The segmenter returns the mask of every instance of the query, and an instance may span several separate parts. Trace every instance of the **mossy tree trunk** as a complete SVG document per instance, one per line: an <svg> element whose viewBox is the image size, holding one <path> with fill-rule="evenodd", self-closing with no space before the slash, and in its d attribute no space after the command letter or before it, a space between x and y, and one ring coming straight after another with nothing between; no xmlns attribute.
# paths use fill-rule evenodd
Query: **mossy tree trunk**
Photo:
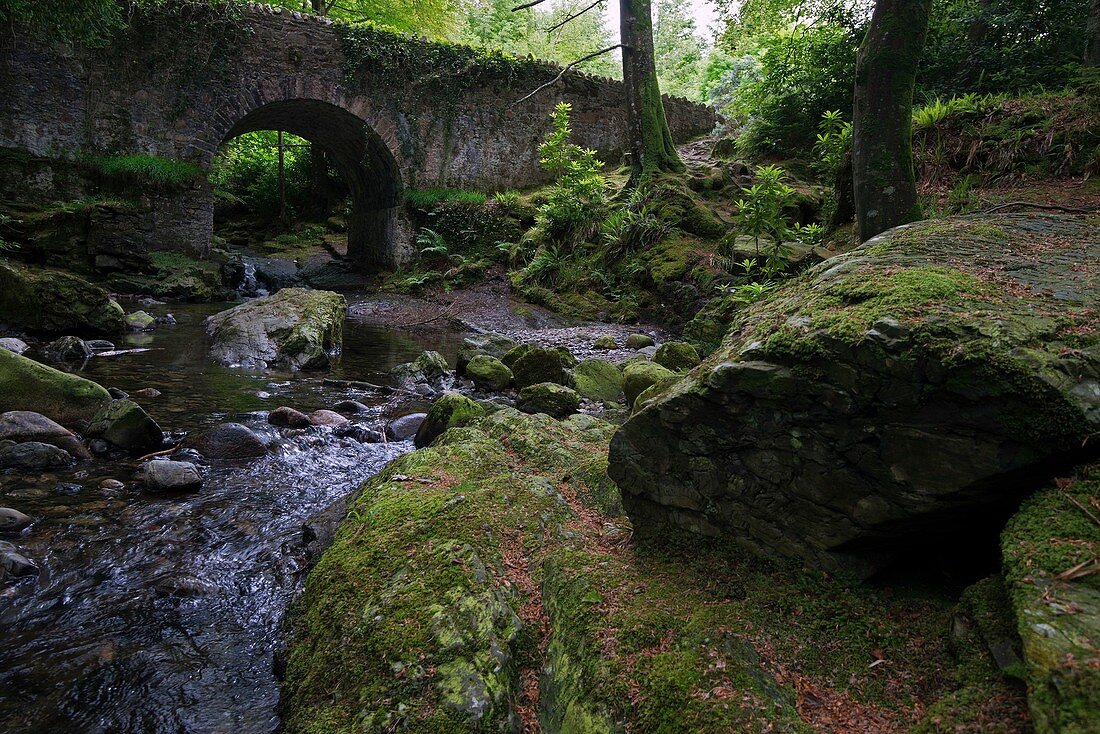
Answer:
<svg viewBox="0 0 1100 734"><path fill-rule="evenodd" d="M1084 66L1092 68L1100 68L1100 0L1090 0L1086 32L1086 47L1084 59Z"/></svg>
<svg viewBox="0 0 1100 734"><path fill-rule="evenodd" d="M928 30L931 0L877 0L870 26L858 53L854 99L853 126L853 171L856 220L860 240L865 241L886 230L919 219L922 214L917 199L912 150L912 103L916 71Z"/></svg>
<svg viewBox="0 0 1100 734"><path fill-rule="evenodd" d="M623 46L623 70L628 118L632 172L630 187L658 172L681 172L685 168L675 148L664 110L655 67L651 4L650 0L620 0L621 42Z"/></svg>

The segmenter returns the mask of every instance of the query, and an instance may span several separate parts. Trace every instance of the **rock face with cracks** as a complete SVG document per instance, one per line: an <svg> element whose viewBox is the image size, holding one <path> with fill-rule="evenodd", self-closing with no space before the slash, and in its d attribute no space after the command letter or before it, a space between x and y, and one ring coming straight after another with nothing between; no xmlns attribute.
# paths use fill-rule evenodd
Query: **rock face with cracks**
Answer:
<svg viewBox="0 0 1100 734"><path fill-rule="evenodd" d="M1100 231L1085 218L1009 215L928 221L892 230L850 253L818 266L738 316L719 350L631 418L612 440L609 473L619 485L636 528L643 530L675 525L706 535L730 537L763 554L792 556L826 568L869 574L915 543L966 530L973 517L1007 510L1037 483L1080 455L1085 438L1100 429L1100 345L1095 327L1100 288L1094 269L1100 260Z"/></svg>
<svg viewBox="0 0 1100 734"><path fill-rule="evenodd" d="M221 364L251 368L274 368L290 370L325 369L341 348L343 323L347 306L344 297L338 293L297 288L286 288L273 295L251 301L209 317L205 323L207 334L212 340L211 357Z"/></svg>

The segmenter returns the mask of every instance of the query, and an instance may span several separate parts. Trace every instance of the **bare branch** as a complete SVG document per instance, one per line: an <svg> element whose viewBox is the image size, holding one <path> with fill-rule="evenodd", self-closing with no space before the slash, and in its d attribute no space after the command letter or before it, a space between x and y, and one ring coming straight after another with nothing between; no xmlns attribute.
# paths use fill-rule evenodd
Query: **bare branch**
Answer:
<svg viewBox="0 0 1100 734"><path fill-rule="evenodd" d="M541 85L513 104L517 105L525 101L544 89L552 86L562 79L567 72L576 66L587 61L620 48L629 48L624 44L620 43L595 52L585 56L573 62L562 68L560 72L551 80Z"/></svg>
<svg viewBox="0 0 1100 734"><path fill-rule="evenodd" d="M596 0L592 4L580 11L551 26L546 29L546 33L549 34L576 19L600 5L605 1L603 0Z"/></svg>
<svg viewBox="0 0 1100 734"><path fill-rule="evenodd" d="M548 0L533 0L531 1L512 8L512 12L516 12L536 6Z"/></svg>

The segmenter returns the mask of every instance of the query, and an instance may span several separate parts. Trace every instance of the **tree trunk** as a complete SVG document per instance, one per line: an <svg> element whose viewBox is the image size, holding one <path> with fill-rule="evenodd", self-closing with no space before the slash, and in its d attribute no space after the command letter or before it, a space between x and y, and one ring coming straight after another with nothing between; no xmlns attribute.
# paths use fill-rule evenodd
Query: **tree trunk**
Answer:
<svg viewBox="0 0 1100 734"><path fill-rule="evenodd" d="M629 187L657 172L682 172L684 168L675 147L664 110L655 67L653 35L650 0L620 0L621 28L624 86L626 95L628 126L632 172Z"/></svg>
<svg viewBox="0 0 1100 734"><path fill-rule="evenodd" d="M1084 59L1084 66L1092 68L1100 68L1100 0L1090 0L1086 32L1086 47Z"/></svg>
<svg viewBox="0 0 1100 734"><path fill-rule="evenodd" d="M284 140L282 131L277 131L278 180L278 191L279 219L283 226L287 225L289 220L287 212L285 184Z"/></svg>
<svg viewBox="0 0 1100 734"><path fill-rule="evenodd" d="M919 219L922 214L917 199L912 150L912 102L916 71L927 34L931 0L877 0L871 22L858 54L854 98L853 129L853 176L857 229L862 242L890 228Z"/></svg>

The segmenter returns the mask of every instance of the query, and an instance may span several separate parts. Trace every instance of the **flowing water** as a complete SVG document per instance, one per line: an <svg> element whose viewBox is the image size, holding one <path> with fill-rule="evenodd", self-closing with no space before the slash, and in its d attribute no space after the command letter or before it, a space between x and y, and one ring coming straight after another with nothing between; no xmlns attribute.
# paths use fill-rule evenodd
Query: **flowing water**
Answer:
<svg viewBox="0 0 1100 734"><path fill-rule="evenodd" d="M265 458L240 465L208 464L205 485L199 493L173 496L148 495L131 482L137 464L127 459L99 460L64 472L0 476L0 505L15 507L38 520L15 544L41 567L41 576L0 590L0 732L271 732L277 727L278 686L271 668L284 611L303 581L305 557L301 522L346 494L396 456L411 449L411 443L362 444L319 427L284 435L266 424L263 412L285 404L306 412L352 397L372 407L354 420L377 429L390 417L422 408L379 392L340 389L323 377L383 383L388 369L430 347L452 357L462 335L452 334L426 342L411 335L347 322L342 359L330 375L292 375L226 369L208 363L200 320L219 306L173 307L178 324L128 338L117 346L148 351L95 358L82 368L85 375L105 385L129 391L152 387L164 393L159 398L139 400L167 431L179 433L230 420L246 423L270 440L274 448ZM123 490L99 489L104 477L127 482Z"/></svg>

